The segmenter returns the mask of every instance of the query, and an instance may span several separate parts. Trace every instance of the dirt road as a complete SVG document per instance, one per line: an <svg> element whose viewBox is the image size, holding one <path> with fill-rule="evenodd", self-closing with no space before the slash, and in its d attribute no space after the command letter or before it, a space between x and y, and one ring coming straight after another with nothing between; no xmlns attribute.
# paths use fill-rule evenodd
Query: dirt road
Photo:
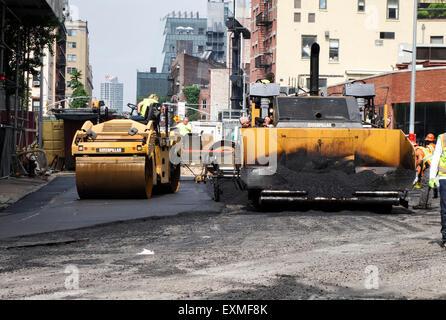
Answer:
<svg viewBox="0 0 446 320"><path fill-rule="evenodd" d="M432 211L411 211L400 208L387 215L363 211L324 212L320 211L293 212L289 211L257 212L244 204L238 205L228 202L222 211L184 212L177 216L147 218L143 220L117 223L97 227L5 240L0 243L3 248L22 245L74 240L82 240L74 243L8 249L0 251L0 299L99 299L305 299L446 298L446 279L444 275L446 252L438 246L440 222L437 200Z"/></svg>

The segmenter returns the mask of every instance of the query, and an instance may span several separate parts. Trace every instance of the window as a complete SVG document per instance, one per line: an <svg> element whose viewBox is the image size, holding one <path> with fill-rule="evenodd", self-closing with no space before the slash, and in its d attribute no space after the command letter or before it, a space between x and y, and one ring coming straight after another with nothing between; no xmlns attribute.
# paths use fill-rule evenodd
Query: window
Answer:
<svg viewBox="0 0 446 320"><path fill-rule="evenodd" d="M201 35L205 34L204 33L204 28L199 28L198 30L198 34Z"/></svg>
<svg viewBox="0 0 446 320"><path fill-rule="evenodd" d="M208 100L204 99L202 101L202 108L205 109L207 108L207 101Z"/></svg>
<svg viewBox="0 0 446 320"><path fill-rule="evenodd" d="M310 23L314 23L315 21L315 13L309 13L308 18L308 22Z"/></svg>
<svg viewBox="0 0 446 320"><path fill-rule="evenodd" d="M326 87L327 87L327 79L325 78L319 78L319 88ZM306 88L310 89L310 78L306 78L306 86L307 86Z"/></svg>
<svg viewBox="0 0 446 320"><path fill-rule="evenodd" d="M294 8L300 9L301 7L301 0L294 0Z"/></svg>
<svg viewBox="0 0 446 320"><path fill-rule="evenodd" d="M327 0L319 0L319 9L327 9Z"/></svg>
<svg viewBox="0 0 446 320"><path fill-rule="evenodd" d="M294 13L294 22L301 22L301 13Z"/></svg>
<svg viewBox="0 0 446 320"><path fill-rule="evenodd" d="M32 99L32 110L34 111L38 111L40 108L40 99Z"/></svg>
<svg viewBox="0 0 446 320"><path fill-rule="evenodd" d="M67 81L67 88L71 88L71 81Z"/></svg>
<svg viewBox="0 0 446 320"><path fill-rule="evenodd" d="M70 62L76 62L76 55L74 54L68 54L67 57L67 61Z"/></svg>
<svg viewBox="0 0 446 320"><path fill-rule="evenodd" d="M398 19L399 17L399 0L387 0L387 19Z"/></svg>
<svg viewBox="0 0 446 320"><path fill-rule="evenodd" d="M393 32L380 32L380 39L395 39L395 33Z"/></svg>
<svg viewBox="0 0 446 320"><path fill-rule="evenodd" d="M78 68L73 67L67 67L67 73L70 74L78 70L76 69Z"/></svg>
<svg viewBox="0 0 446 320"><path fill-rule="evenodd" d="M358 12L365 12L365 0L358 0Z"/></svg>
<svg viewBox="0 0 446 320"><path fill-rule="evenodd" d="M332 62L338 62L339 60L339 40L335 39L330 39L329 44L329 61Z"/></svg>
<svg viewBox="0 0 446 320"><path fill-rule="evenodd" d="M77 47L77 43L75 42L68 42L68 48L76 48Z"/></svg>
<svg viewBox="0 0 446 320"><path fill-rule="evenodd" d="M444 44L444 40L443 36L431 36L431 38L430 43L433 44Z"/></svg>
<svg viewBox="0 0 446 320"><path fill-rule="evenodd" d="M311 55L311 45L317 41L317 37L315 36L302 36L302 58L305 59L309 59Z"/></svg>
<svg viewBox="0 0 446 320"><path fill-rule="evenodd" d="M72 37L76 37L77 35L77 30L75 29L68 29L67 32L68 36Z"/></svg>

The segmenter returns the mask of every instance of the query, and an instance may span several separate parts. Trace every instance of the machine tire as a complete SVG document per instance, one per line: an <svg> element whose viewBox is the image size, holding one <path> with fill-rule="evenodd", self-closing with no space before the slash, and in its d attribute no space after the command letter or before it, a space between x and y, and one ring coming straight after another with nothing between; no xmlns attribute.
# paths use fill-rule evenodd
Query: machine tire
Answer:
<svg viewBox="0 0 446 320"><path fill-rule="evenodd" d="M172 193L176 193L179 189L180 185L181 169L181 165L177 165L175 166L171 164L170 165L170 177L169 192Z"/></svg>
<svg viewBox="0 0 446 320"><path fill-rule="evenodd" d="M260 201L260 190L255 190L250 189L252 190L248 190L248 199L250 203L255 209L259 209L261 208Z"/></svg>
<svg viewBox="0 0 446 320"><path fill-rule="evenodd" d="M153 164L151 159L149 159L146 163L146 175L145 180L146 178L145 190L145 194L147 199L150 199L152 195L153 187Z"/></svg>

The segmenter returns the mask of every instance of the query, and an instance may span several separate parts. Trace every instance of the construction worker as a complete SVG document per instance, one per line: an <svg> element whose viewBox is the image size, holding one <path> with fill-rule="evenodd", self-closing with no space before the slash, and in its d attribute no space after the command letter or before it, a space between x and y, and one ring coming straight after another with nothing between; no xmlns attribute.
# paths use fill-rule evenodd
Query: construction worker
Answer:
<svg viewBox="0 0 446 320"><path fill-rule="evenodd" d="M159 103L159 99L158 95L154 94L151 94L148 98L144 99L137 105L137 109L138 115L134 116L131 117L132 120L139 121L145 120L146 114L150 106L154 103Z"/></svg>
<svg viewBox="0 0 446 320"><path fill-rule="evenodd" d="M275 81L275 77L274 73L268 73L264 79L260 79L256 82L266 83L264 84L274 83Z"/></svg>
<svg viewBox="0 0 446 320"><path fill-rule="evenodd" d="M249 118L245 116L241 116L239 120L242 127L243 128L247 128L251 126Z"/></svg>
<svg viewBox="0 0 446 320"><path fill-rule="evenodd" d="M437 184L437 174L440 186L440 188L441 228L442 240L440 244L442 248L446 248L446 137L445 133L438 135L437 141L431 161L431 165L429 173L429 187L433 189Z"/></svg>
<svg viewBox="0 0 446 320"><path fill-rule="evenodd" d="M192 130L191 124L189 124L189 121L187 117L185 117L182 122L183 123L179 123L176 127L178 130L180 135L183 136L187 135L187 134L191 133L191 128Z"/></svg>
<svg viewBox="0 0 446 320"><path fill-rule="evenodd" d="M418 175L420 183L420 188L421 192L418 205L417 205L412 208L416 209L431 209L430 199L429 195L430 191L429 182L429 178L426 170L430 167L435 147L435 139L434 135L430 133L426 136L425 140L424 147L418 146L416 150L417 162L417 167Z"/></svg>
<svg viewBox="0 0 446 320"><path fill-rule="evenodd" d="M272 120L270 117L265 117L263 125L265 127L273 127Z"/></svg>

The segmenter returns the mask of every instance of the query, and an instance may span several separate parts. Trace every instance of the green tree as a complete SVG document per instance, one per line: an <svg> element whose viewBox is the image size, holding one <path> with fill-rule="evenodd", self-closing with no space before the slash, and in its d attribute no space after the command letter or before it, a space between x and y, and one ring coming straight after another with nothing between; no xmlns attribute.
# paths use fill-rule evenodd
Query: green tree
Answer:
<svg viewBox="0 0 446 320"><path fill-rule="evenodd" d="M421 19L446 19L446 2L445 4L443 0L443 3L433 3L429 4L428 9L445 9L443 10L431 10L433 11L426 10L422 10L418 12L418 18Z"/></svg>
<svg viewBox="0 0 446 320"><path fill-rule="evenodd" d="M186 98L187 104L190 104L192 108L194 108L198 109L200 90L198 87L190 86L191 87L186 87L182 90ZM198 111L191 109L187 109L187 115L190 121L195 121L200 119L200 115Z"/></svg>
<svg viewBox="0 0 446 320"><path fill-rule="evenodd" d="M37 21L31 19L20 23L15 19L7 15L5 27L5 43L8 49L4 51L4 59L5 63L4 70L7 79L5 87L6 101L6 110L10 111L12 106L10 104L10 97L15 95L16 88L15 84L17 80L19 84L18 92L22 107L27 107L28 85L27 74L34 76L39 76L39 71L41 64L41 55L45 48L48 48L51 54L54 54L53 49L53 43L59 39L55 29L61 26L61 22L55 16L54 18ZM19 68L17 71L17 60ZM19 78L17 79L17 73Z"/></svg>
<svg viewBox="0 0 446 320"><path fill-rule="evenodd" d="M70 83L71 87L73 90L73 92L71 96L72 98L76 98L78 99L74 99L71 104L71 108L84 108L88 105L89 98L78 98L76 97L84 97L89 96L84 87L84 86L80 80L82 76L82 75L81 71L76 70L71 73L70 79Z"/></svg>

